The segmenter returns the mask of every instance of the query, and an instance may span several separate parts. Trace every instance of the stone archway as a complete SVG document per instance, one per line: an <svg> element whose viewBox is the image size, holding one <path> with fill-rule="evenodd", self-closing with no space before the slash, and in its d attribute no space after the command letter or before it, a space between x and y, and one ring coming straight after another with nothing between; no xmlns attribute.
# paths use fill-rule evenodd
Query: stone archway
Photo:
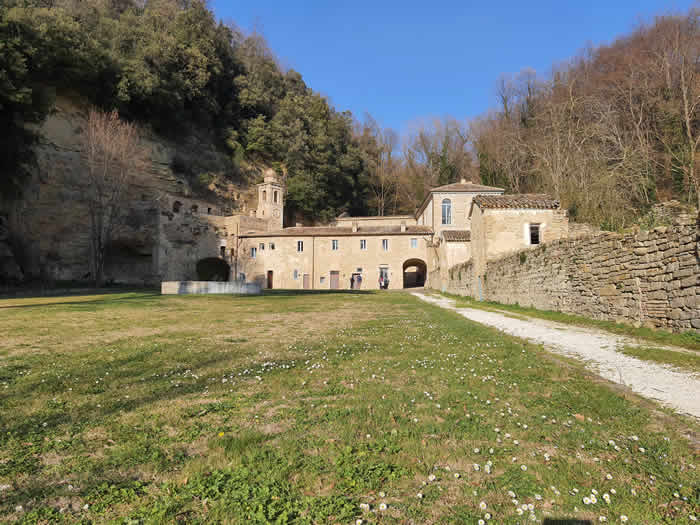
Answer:
<svg viewBox="0 0 700 525"><path fill-rule="evenodd" d="M427 265L422 259L409 259L403 263L403 288L423 287L425 283L427 275Z"/></svg>

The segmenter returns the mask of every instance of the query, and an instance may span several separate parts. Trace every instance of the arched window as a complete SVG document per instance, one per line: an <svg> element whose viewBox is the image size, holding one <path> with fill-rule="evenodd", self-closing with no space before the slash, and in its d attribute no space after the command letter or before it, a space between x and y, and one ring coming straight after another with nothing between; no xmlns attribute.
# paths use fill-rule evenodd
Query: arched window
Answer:
<svg viewBox="0 0 700 525"><path fill-rule="evenodd" d="M278 202L278 193L279 192L275 191L273 193L273 202L276 203Z"/></svg>
<svg viewBox="0 0 700 525"><path fill-rule="evenodd" d="M442 202L442 225L448 225L452 223L451 218L451 199L444 199Z"/></svg>
<svg viewBox="0 0 700 525"><path fill-rule="evenodd" d="M267 195L266 190L263 190L262 193L262 199L263 201L267 201Z"/></svg>

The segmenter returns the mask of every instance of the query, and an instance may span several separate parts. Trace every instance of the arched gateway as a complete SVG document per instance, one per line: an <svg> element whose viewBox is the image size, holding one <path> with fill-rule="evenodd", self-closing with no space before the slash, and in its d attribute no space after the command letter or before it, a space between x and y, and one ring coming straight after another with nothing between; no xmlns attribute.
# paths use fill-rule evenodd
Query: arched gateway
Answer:
<svg viewBox="0 0 700 525"><path fill-rule="evenodd" d="M403 263L403 288L411 288L424 286L427 272L427 266L425 262L420 259L409 259Z"/></svg>

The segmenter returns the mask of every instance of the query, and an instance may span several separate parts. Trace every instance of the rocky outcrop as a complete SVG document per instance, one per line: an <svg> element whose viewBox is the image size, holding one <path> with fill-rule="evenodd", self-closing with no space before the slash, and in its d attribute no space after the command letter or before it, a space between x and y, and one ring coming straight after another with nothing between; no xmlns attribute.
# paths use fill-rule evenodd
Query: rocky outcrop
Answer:
<svg viewBox="0 0 700 525"><path fill-rule="evenodd" d="M24 278L23 272L17 262L13 251L9 243L10 239L6 217L0 216L0 283L12 283L21 282Z"/></svg>
<svg viewBox="0 0 700 525"><path fill-rule="evenodd" d="M8 256L9 243L0 240L0 275L11 275L16 279L55 281L81 281L90 279L89 260L89 215L84 197L86 185L85 166L81 151L81 133L85 123L86 106L71 99L59 97L53 111L39 130L41 138L36 150L37 166L32 179L28 181L20 199L8 202L0 202L0 213L6 216L7 237L12 239L15 250L12 257ZM144 137L144 144L150 153L151 161L147 169L137 175L128 188L122 222L109 249L105 272L106 280L132 284L154 283L159 281L157 259L159 224L162 203L180 197L196 198L202 209L224 211L245 208L249 193L231 183L212 184L211 191L201 191L196 170L208 169L206 180L225 180L214 171L227 164L227 159L208 142L191 137L177 144L152 134Z"/></svg>

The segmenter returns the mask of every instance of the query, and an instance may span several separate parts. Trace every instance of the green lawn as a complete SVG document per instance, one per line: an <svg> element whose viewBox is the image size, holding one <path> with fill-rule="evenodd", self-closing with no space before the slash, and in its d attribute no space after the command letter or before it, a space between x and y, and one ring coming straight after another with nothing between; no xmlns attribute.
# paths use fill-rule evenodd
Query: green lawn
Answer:
<svg viewBox="0 0 700 525"><path fill-rule="evenodd" d="M630 356L645 360L673 366L683 370L695 373L700 373L700 354L694 353L673 351L661 348L642 346L634 346L626 345L620 349L621 352Z"/></svg>
<svg viewBox="0 0 700 525"><path fill-rule="evenodd" d="M0 300L0 520L25 522L136 523L357 523L475 523L490 516L492 523L523 523L553 517L620 523L623 515L632 523L685 523L700 512L700 481L697 446L683 435L698 435L698 424L626 394L591 376L578 365L402 293L273 294L260 297L200 296L163 296L144 292L94 296Z"/></svg>

